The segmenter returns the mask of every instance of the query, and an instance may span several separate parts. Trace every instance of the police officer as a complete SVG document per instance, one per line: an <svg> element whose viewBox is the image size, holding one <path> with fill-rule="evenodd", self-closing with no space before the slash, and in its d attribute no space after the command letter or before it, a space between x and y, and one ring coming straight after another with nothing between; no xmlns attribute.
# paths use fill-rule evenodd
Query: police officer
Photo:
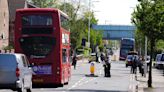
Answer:
<svg viewBox="0 0 164 92"><path fill-rule="evenodd" d="M111 67L111 57L109 53L106 55L106 57L104 67L105 78L106 77L111 77L110 69Z"/></svg>

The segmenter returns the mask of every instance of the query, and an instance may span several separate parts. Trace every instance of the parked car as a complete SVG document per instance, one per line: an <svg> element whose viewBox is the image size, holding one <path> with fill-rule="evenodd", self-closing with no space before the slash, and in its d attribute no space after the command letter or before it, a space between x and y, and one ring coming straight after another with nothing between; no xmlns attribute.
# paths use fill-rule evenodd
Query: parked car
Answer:
<svg viewBox="0 0 164 92"><path fill-rule="evenodd" d="M15 54L17 53L9 54L1 53L0 56L0 89L8 89L17 90L19 92L23 92L25 88L28 91L26 92L31 92L32 86L32 68L31 68L27 59L25 55L23 54Z"/></svg>
<svg viewBox="0 0 164 92"><path fill-rule="evenodd" d="M162 69L164 66L164 53L160 54L157 54L156 57L154 64L154 68L155 67L159 69Z"/></svg>

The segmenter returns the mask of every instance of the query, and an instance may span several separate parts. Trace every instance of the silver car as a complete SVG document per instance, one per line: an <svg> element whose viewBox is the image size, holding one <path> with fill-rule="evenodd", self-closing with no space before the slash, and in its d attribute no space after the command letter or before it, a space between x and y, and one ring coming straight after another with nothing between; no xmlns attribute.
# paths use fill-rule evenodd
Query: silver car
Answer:
<svg viewBox="0 0 164 92"><path fill-rule="evenodd" d="M1 53L0 56L0 89L8 89L17 90L19 92L23 92L25 88L28 91L26 92L31 92L32 86L32 70L26 57L24 54L15 54L17 53L9 54Z"/></svg>

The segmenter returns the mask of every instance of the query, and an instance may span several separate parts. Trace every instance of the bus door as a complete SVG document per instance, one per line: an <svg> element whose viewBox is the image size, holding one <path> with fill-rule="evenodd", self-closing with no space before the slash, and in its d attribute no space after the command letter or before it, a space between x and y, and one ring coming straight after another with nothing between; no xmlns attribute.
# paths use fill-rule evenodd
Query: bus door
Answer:
<svg viewBox="0 0 164 92"><path fill-rule="evenodd" d="M62 50L62 78L64 83L67 83L69 79L69 72L70 68L69 65L70 67L69 62L68 50L64 48Z"/></svg>

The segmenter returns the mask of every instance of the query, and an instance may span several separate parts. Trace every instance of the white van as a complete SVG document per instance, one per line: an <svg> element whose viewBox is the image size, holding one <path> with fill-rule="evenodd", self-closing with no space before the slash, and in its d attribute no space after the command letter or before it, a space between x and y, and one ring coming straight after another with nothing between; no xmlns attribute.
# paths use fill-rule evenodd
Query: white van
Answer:
<svg viewBox="0 0 164 92"><path fill-rule="evenodd" d="M163 68L164 62L164 53L160 54L158 54L156 55L156 59L154 63L154 67L158 68L159 69Z"/></svg>
<svg viewBox="0 0 164 92"><path fill-rule="evenodd" d="M19 92L23 92L25 88L28 91L26 92L31 92L32 86L32 70L26 57L24 54L7 54L3 53L3 55L1 52L0 57L0 89L10 89L17 90Z"/></svg>

